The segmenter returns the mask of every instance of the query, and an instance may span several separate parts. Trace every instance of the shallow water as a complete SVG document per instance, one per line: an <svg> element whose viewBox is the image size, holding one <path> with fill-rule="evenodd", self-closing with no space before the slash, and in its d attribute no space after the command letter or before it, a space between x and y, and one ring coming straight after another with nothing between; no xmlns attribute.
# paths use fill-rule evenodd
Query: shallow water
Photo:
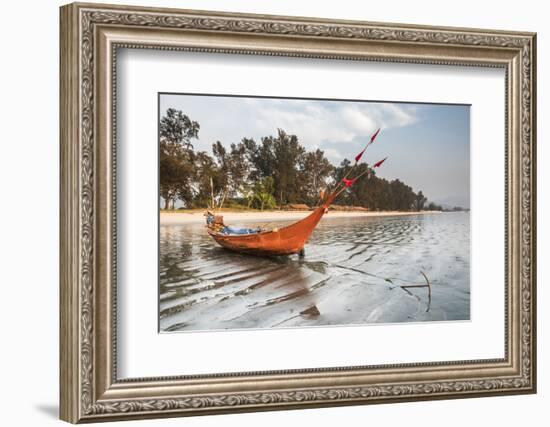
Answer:
<svg viewBox="0 0 550 427"><path fill-rule="evenodd" d="M422 215L358 218L331 218L328 214L316 228L305 248L305 257L294 256L271 258L237 254L221 248L208 236L203 224L165 225L160 226L160 329L165 332L174 331L285 327L456 320L468 320L470 315L470 234L469 213L443 213ZM428 287L409 288L405 286L426 284L421 272L425 273L432 286L432 298L429 304ZM248 222L234 225L256 226L261 223Z"/></svg>

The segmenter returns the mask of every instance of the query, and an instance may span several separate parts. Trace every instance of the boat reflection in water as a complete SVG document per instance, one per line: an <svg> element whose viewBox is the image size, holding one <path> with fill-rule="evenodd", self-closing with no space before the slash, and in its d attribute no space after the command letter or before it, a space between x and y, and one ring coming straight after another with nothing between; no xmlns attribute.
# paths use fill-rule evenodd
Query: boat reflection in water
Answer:
<svg viewBox="0 0 550 427"><path fill-rule="evenodd" d="M331 218L329 214L321 220L305 246L305 256L262 257L240 254L214 245L203 224L160 225L160 331L222 330L227 329L289 327L454 320L468 320L470 316L470 259L469 212L420 215L352 218ZM426 274L432 284L432 300L428 310L428 294L425 288L405 288L409 285L425 283L421 271ZM241 224L252 229L261 224L250 222Z"/></svg>

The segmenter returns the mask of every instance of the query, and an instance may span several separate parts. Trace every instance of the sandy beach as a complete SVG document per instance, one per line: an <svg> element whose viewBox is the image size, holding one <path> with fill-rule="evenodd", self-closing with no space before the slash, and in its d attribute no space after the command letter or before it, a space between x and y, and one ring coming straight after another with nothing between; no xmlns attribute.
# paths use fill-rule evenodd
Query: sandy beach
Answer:
<svg viewBox="0 0 550 427"><path fill-rule="evenodd" d="M312 211L280 211L273 211L231 212L223 212L224 219L225 223L240 221L244 222L281 221L288 221L301 219L308 215ZM369 217L375 217L396 216L436 214L442 213L438 211L405 212L401 211L366 212L355 211L329 211L322 220L342 218ZM160 212L160 221L161 225L173 225L184 224L201 223L205 221L203 212Z"/></svg>
<svg viewBox="0 0 550 427"><path fill-rule="evenodd" d="M410 215L390 213L330 212L318 225L306 245L304 256L267 257L249 256L225 250L215 243L205 231L203 222L180 223L160 226L159 302L160 328L161 332L238 329L251 329L456 320L469 320L469 213ZM279 215L275 220L306 215L308 211L284 212L229 212L231 224L240 223L235 218L266 218ZM164 214L171 221L202 221L200 212ZM432 287L431 302L426 287L407 288L402 286L426 285L422 272L428 277Z"/></svg>

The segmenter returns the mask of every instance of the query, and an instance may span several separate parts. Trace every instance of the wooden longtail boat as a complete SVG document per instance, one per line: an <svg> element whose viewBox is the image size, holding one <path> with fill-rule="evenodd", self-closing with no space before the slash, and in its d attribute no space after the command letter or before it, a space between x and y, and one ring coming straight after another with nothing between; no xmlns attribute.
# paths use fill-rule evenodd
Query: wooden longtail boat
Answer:
<svg viewBox="0 0 550 427"><path fill-rule="evenodd" d="M303 248L308 239L334 199L359 178L367 173L369 169L352 179L348 179L349 174L354 170L366 149L374 141L380 130L379 128L372 136L369 143L365 147L355 158L355 164L346 175L326 197L322 196L320 206L305 218L287 226L270 230L245 230L241 235L241 230L232 230L224 225L222 217L216 217L211 213L207 211L207 229L210 236L222 247L238 252L258 255L279 256L299 253L303 256ZM373 169L379 167L387 158L374 163Z"/></svg>
<svg viewBox="0 0 550 427"><path fill-rule="evenodd" d="M220 245L225 248L238 252L259 255L278 256L302 253L304 246L306 242L334 199L335 194L333 193L318 207L306 217L298 221L287 226L266 231L261 231L256 233L237 235L218 232L209 227L207 229L210 236Z"/></svg>

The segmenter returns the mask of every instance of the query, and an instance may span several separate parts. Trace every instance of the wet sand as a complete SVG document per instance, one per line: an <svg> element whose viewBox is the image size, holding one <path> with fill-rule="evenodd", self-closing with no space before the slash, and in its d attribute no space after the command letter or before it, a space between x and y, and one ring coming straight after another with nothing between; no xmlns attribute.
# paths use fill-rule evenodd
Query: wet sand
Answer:
<svg viewBox="0 0 550 427"><path fill-rule="evenodd" d="M444 213L436 215L403 215L399 216L347 215L338 212L331 218L332 211L316 228L305 248L305 258L294 256L269 258L243 255L222 249L206 234L202 221L160 225L160 330L164 332L179 331L295 327L456 320L468 320L470 315L469 213ZM429 308L427 288L405 288L406 284L425 284L421 271L428 276L432 285L432 302ZM243 221L251 227L259 222Z"/></svg>
<svg viewBox="0 0 550 427"><path fill-rule="evenodd" d="M220 213L224 216L224 221L228 224L233 221L247 222L252 221L281 221L298 220L307 216L312 211L283 211L276 210L272 211L224 212ZM330 211L325 215L324 219L339 218L363 218L393 216L425 215L434 214L440 214L440 211L405 212L401 211L366 212L362 211ZM161 225L172 225L198 223L204 223L204 212L176 212L160 212L160 221Z"/></svg>

